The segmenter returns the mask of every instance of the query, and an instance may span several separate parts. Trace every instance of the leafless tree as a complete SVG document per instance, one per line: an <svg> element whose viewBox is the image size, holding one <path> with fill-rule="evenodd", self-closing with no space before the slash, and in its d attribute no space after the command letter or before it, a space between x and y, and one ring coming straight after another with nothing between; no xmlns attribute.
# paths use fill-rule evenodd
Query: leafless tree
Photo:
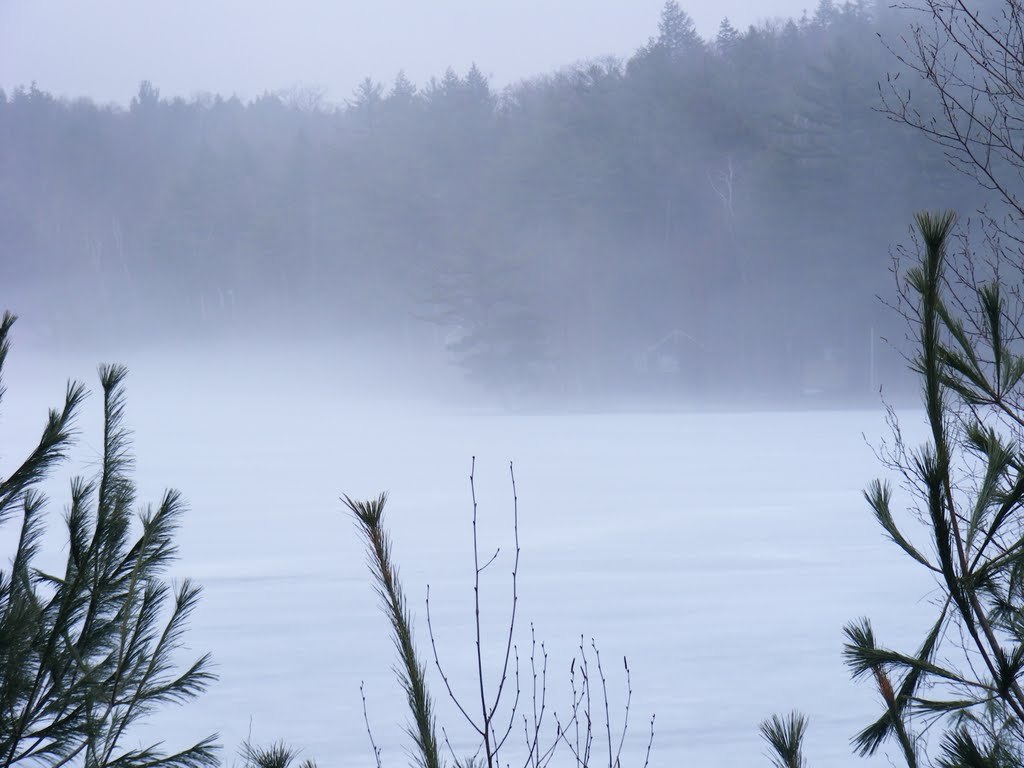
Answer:
<svg viewBox="0 0 1024 768"><path fill-rule="evenodd" d="M882 111L892 118L924 133L942 147L951 164L997 195L1018 218L1024 217L1024 22L1024 2L1020 0L915 0L896 6L909 17L909 30L897 41L889 41L889 46L902 68L881 85ZM916 80L925 86L918 90Z"/></svg>

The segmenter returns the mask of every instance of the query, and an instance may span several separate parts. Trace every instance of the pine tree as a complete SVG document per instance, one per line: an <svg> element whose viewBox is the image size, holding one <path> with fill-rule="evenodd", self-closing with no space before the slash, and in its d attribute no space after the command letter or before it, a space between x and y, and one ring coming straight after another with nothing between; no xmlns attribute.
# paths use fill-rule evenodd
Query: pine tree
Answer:
<svg viewBox="0 0 1024 768"><path fill-rule="evenodd" d="M353 98L349 103L349 109L356 117L362 127L367 131L372 133L376 129L381 105L383 101L384 88L382 84L375 82L371 77L367 77L362 80L357 88Z"/></svg>
<svg viewBox="0 0 1024 768"><path fill-rule="evenodd" d="M489 110L493 108L494 98L488 79L474 62L468 71L463 81L463 89L470 105L474 105Z"/></svg>
<svg viewBox="0 0 1024 768"><path fill-rule="evenodd" d="M824 29L829 27L838 19L839 11L835 4L834 0L819 0L813 18L813 24L819 28Z"/></svg>
<svg viewBox="0 0 1024 768"><path fill-rule="evenodd" d="M1024 714L1024 554L1021 524L1024 520L1024 468L1020 427L1024 424L1024 411L1019 395L1024 377L1024 357L1016 320L999 278L971 286L965 294L952 294L947 277L955 215L918 213L917 228L924 247L920 262L905 274L907 313L916 332L917 353L912 363L921 380L930 441L915 452L899 449L890 461L918 496L914 510L928 545L906 531L892 507L893 492L888 482L874 481L864 495L887 537L935 577L943 593L934 622L916 649L902 652L882 647L866 617L847 625L844 655L854 677L872 679L883 701L883 714L855 737L854 744L863 755L874 753L887 739L895 740L909 768L922 764L924 744L915 728L940 715L952 718L942 742L946 765L1020 765ZM990 718L1000 725L987 727Z"/></svg>
<svg viewBox="0 0 1024 768"><path fill-rule="evenodd" d="M452 67L448 66L440 82L432 79L428 94L431 98L439 101L446 100L450 101L457 98L462 89L463 83L461 79Z"/></svg>
<svg viewBox="0 0 1024 768"><path fill-rule="evenodd" d="M160 101L160 92L149 80L145 80L140 83L138 92L132 99L130 105L130 111L133 113L139 112L146 113L151 113L159 107Z"/></svg>
<svg viewBox="0 0 1024 768"><path fill-rule="evenodd" d="M404 70L400 70L396 76L386 99L388 103L394 106L399 107L407 106L413 102L417 95L417 88L406 75Z"/></svg>
<svg viewBox="0 0 1024 768"><path fill-rule="evenodd" d="M688 13L681 8L676 0L667 0L662 10L658 29L659 33L657 41L657 45L666 51L673 59L702 50L704 44L698 33L694 22Z"/></svg>
<svg viewBox="0 0 1024 768"><path fill-rule="evenodd" d="M903 274L902 308L912 327L916 350L911 365L920 378L929 438L916 450L904 445L894 412L894 447L884 456L888 467L901 477L914 503L909 510L896 510L890 482L876 479L863 494L886 537L935 579L938 591L934 619L915 648L901 651L884 646L866 617L845 626L844 659L854 678L869 680L878 693L882 712L853 738L853 746L864 757L892 741L909 768L930 764L951 768L1007 768L1024 764L1024 385L1024 338L1020 331L1020 313L997 274L990 282L976 281L970 265L959 272L973 276L960 284L948 276L954 214L918 214L915 224L924 249L917 264ZM777 717L761 726L781 765L797 765L783 754L798 755L805 726L783 730ZM927 750L938 741L939 754L933 760ZM912 532L906 521L918 520L918 532Z"/></svg>
<svg viewBox="0 0 1024 768"><path fill-rule="evenodd" d="M8 571L0 570L0 766L47 764L56 768L74 761L90 768L208 768L217 764L214 736L176 753L166 753L160 745L121 745L133 725L162 705L193 700L213 679L207 654L182 671L176 669L185 623L197 604L200 589L187 580L174 590L163 575L176 553L173 537L185 503L177 491L167 491L158 507L133 513L136 489L130 478L132 463L124 420L124 367L101 366L104 428L101 466L96 480L74 479L67 513L68 557L63 573L51 574L37 569L46 500L38 487L56 464L64 459L72 440L75 418L86 394L82 384L69 383L62 409L51 411L40 441L27 459L0 483L0 524L20 518L20 534ZM0 376L9 348L9 334L16 318L6 313L0 323Z"/></svg>
<svg viewBox="0 0 1024 768"><path fill-rule="evenodd" d="M734 49L740 38L739 32L732 24L728 18L724 18L720 24L715 43L716 49L722 54L728 56Z"/></svg>

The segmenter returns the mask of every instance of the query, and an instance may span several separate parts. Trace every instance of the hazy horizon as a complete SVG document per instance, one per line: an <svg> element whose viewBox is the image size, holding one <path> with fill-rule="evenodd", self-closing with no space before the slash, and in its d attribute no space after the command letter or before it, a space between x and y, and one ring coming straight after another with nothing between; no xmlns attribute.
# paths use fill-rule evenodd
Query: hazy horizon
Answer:
<svg viewBox="0 0 1024 768"><path fill-rule="evenodd" d="M1024 226L1023 94L1024 12L1019 3L991 25L1007 37L996 47L978 30L1005 7L867 0L496 0L243 2L239 0L0 0L0 733L6 764L54 761L69 768L317 768L381 768L397 761L478 768L812 763L817 768L967 761L974 747L992 764L1024 753L1024 615ZM408 693L406 663L422 666L434 714ZM447 758L429 754L434 738L402 726L435 719ZM388 494L386 521L345 504Z"/></svg>
<svg viewBox="0 0 1024 768"><path fill-rule="evenodd" d="M304 0L290 4L224 2L212 4L160 0L143 5L120 0L81 4L60 0L48 3L0 3L0 88L8 90L33 83L60 96L127 104L143 80L151 81L167 96L188 96L206 92L252 98L264 92L298 88L317 89L330 102L343 102L366 75L388 83L400 69L419 85L450 67L463 72L475 61L498 88L582 60L607 56L627 57L656 33L662 0L634 0L595 4L575 0L554 4L504 0L486 5L453 0L424 4L387 2L331 4L320 0ZM774 0L769 4L743 0L702 1L683 4L703 36L713 36L725 16L741 29L770 17L796 17L817 5L811 0Z"/></svg>
<svg viewBox="0 0 1024 768"><path fill-rule="evenodd" d="M876 112L877 86L894 63L878 35L899 35L906 19L875 4L822 5L808 24L735 29L765 11L751 9L709 47L699 38L728 7L685 18L679 4L648 0L629 10L605 5L586 16L586 29L534 3L503 19L496 4L485 14L446 3L429 14L394 3L390 27L382 12L357 14L355 6L329 13L311 0L289 15L212 13L161 13L159 4L135 11L109 0L90 15L74 11L46 33L47 12L11 11L0 40L0 70L15 83L35 73L38 87L0 102L3 141L0 228L7 229L6 299L35 345L65 351L89 343L158 346L265 341L268 334L317 339L331 354L359 339L386 356L457 368L475 386L496 396L592 402L810 403L873 402L880 382L907 381L902 360L878 340L901 337L900 318L874 298L889 291L889 252L904 237L913 211L928 206L974 209L982 199L923 137L908 136ZM341 82L370 73L383 81L403 65L413 82L453 67L433 88L324 88L331 109L318 111L304 98L258 98L247 105L213 99L178 102L176 93L206 89L248 96L303 80L318 58L368 62L359 68L319 65ZM50 97L88 91L140 98L129 111ZM601 51L631 55L624 61L552 72L553 65ZM345 46L344 29L381 42L373 55ZM31 55L4 47L3 34L41 44ZM502 81L531 71L548 75L501 90ZM75 45L104 52L90 60ZM850 221L869 222L846 238ZM895 179L879 190L880 173Z"/></svg>

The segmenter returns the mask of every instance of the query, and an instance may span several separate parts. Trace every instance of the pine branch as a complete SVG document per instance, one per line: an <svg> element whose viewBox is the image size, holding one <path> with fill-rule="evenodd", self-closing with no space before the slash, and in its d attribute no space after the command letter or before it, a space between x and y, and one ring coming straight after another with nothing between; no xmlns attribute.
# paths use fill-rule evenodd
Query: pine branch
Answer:
<svg viewBox="0 0 1024 768"><path fill-rule="evenodd" d="M806 768L806 761L802 752L803 742L807 727L807 720L805 716L797 712L793 712L784 718L774 714L770 720L763 721L760 726L762 736L771 749L770 757L774 766L778 768Z"/></svg>
<svg viewBox="0 0 1024 768"><path fill-rule="evenodd" d="M133 514L135 488L129 476L132 463L124 420L124 367L106 365L99 370L104 392L104 451L98 480L73 479L65 522L68 534L67 557L62 575L45 574L32 567L40 542L43 500L34 487L63 455L71 436L72 418L85 393L80 385L69 385L63 412L52 411L38 447L21 467L0 485L0 516L11 513L14 501L21 501L22 528L9 577L0 572L0 767L44 761L55 768L80 760L92 768L127 767L209 768L217 763L214 736L177 753L167 753L158 745L118 751L121 740L132 725L161 705L192 700L213 680L206 655L178 674L174 660L188 619L197 602L199 590L187 581L177 590L168 619L162 618L173 596L161 573L176 554L173 538L182 505L179 494L169 490L156 513ZM11 321L7 315L0 324L0 366L7 351L6 335ZM138 539L131 539L134 525L142 527Z"/></svg>
<svg viewBox="0 0 1024 768"><path fill-rule="evenodd" d="M416 762L421 768L441 768L432 702L426 686L424 665L419 661L413 640L412 621L398 575L397 568L392 559L390 540L383 526L382 517L388 494L382 493L376 500L355 501L345 495L342 500L355 516L359 527L366 541L370 566L382 604L391 624L393 639L400 658L399 675L415 725L408 730L417 747Z"/></svg>

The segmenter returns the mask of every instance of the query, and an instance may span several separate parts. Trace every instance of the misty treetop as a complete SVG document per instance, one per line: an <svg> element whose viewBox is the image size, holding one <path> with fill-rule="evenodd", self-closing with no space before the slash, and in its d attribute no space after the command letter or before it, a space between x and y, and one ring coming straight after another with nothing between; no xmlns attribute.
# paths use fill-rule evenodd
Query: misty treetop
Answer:
<svg viewBox="0 0 1024 768"><path fill-rule="evenodd" d="M449 357L489 385L578 393L658 387L692 395L868 392L869 341L895 322L871 296L885 291L889 243L903 237L910 209L942 204L967 210L980 203L976 188L954 176L932 144L879 115L877 86L898 64L878 38L898 39L904 18L880 4L820 2L814 15L738 29L724 19L714 39L702 39L682 6L669 0L650 41L627 60L588 61L496 91L480 65L416 85L401 73L387 86L366 78L343 105L329 105L314 91L268 94L248 102L219 96L165 98L147 81L127 108L57 98L31 85L0 97L0 227L4 294L40 332L64 339L97 324L140 334L205 334L282 322L323 334L373 334Z"/></svg>

